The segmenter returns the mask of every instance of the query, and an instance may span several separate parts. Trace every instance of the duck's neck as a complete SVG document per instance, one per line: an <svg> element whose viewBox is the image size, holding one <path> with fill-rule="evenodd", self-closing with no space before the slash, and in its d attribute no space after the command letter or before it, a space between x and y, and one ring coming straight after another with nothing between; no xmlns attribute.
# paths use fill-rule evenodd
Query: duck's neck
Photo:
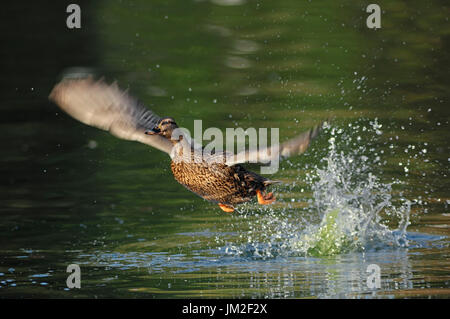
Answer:
<svg viewBox="0 0 450 319"><path fill-rule="evenodd" d="M176 140L171 140L173 147L170 155L173 160L176 159L184 161L187 161L191 156L193 148L193 141L192 141L184 136L181 136L180 139Z"/></svg>

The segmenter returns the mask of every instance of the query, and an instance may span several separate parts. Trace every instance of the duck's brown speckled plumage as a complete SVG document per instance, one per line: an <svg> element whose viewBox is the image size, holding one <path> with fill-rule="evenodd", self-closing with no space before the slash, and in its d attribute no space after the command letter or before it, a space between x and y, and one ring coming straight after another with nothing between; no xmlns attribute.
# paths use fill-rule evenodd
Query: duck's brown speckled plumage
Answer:
<svg viewBox="0 0 450 319"><path fill-rule="evenodd" d="M208 201L229 206L240 204L251 200L259 191L263 192L267 186L275 182L247 170L242 166L238 164L230 166L226 164L226 153L205 154L201 148L196 148L184 139L172 140L174 144L172 152L172 158L171 167L174 178L181 184L191 191ZM170 137L169 136L176 125L173 120L174 127L168 127L166 137ZM159 134L164 136L164 132Z"/></svg>
<svg viewBox="0 0 450 319"><path fill-rule="evenodd" d="M172 161L171 168L174 176L177 181L191 191L208 201L232 206L246 202L250 200L255 196L257 190L264 191L267 185L271 183L269 180L255 173L248 171L240 165L229 166L221 163L210 163L206 162L198 163L189 163Z"/></svg>

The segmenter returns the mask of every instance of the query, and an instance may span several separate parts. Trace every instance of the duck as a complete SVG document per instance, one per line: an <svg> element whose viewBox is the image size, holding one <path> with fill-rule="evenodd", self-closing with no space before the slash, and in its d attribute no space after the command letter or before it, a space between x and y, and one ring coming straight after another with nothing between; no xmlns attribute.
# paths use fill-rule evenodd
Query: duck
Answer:
<svg viewBox="0 0 450 319"><path fill-rule="evenodd" d="M171 169L174 179L187 189L207 201L217 204L223 212L231 213L235 210L236 206L250 201L256 196L258 204L265 205L272 204L276 199L273 193L267 191L268 187L280 182L265 177L246 169L242 164L249 162L250 157L263 163L277 154L281 159L305 152L311 142L319 133L324 125L325 121L289 140L279 145L276 153L270 148L245 150L234 155L229 152L216 152L205 155L203 146L198 144L180 131L175 119L171 117L160 117L141 102L129 94L127 90L120 89L116 82L109 84L102 79L96 80L90 76L83 78L65 78L55 85L48 98L65 112L75 119L85 124L104 130L121 139L140 142L167 153L171 159Z"/></svg>

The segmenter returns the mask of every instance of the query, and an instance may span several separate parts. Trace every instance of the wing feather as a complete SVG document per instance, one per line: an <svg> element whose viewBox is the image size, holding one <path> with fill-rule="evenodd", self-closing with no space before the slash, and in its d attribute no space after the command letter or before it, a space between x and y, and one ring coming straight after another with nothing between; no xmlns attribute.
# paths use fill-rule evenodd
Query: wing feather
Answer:
<svg viewBox="0 0 450 319"><path fill-rule="evenodd" d="M249 162L266 163L272 160L276 156L277 152L280 159L302 154L306 151L312 140L317 137L326 121L323 121L318 125L279 145L275 145L261 149L257 148L257 149L246 150L235 155L227 158L226 165L236 165L234 164Z"/></svg>
<svg viewBox="0 0 450 319"><path fill-rule="evenodd" d="M54 87L49 97L54 102L67 113L82 123L108 131L113 135L122 139L137 141L149 145L169 154L172 148L172 144L166 139L157 135L148 135L144 134L145 131L154 127L161 118L145 107L138 101L132 97L125 91L120 90L115 82L110 85L101 80L96 81L91 77L80 79L67 79L63 80Z"/></svg>

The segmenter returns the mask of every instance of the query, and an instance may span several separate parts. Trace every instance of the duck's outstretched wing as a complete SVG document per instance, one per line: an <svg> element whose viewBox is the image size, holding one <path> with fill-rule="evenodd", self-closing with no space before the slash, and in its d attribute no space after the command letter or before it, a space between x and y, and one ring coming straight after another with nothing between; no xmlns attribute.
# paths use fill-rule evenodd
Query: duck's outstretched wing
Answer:
<svg viewBox="0 0 450 319"><path fill-rule="evenodd" d="M317 137L328 120L322 122L314 127L283 143L279 145L275 145L261 149L253 149L244 151L227 158L226 164L230 166L235 164L248 162L253 163L267 163L274 159L278 153L278 158L281 159L304 153L307 149L313 139Z"/></svg>
<svg viewBox="0 0 450 319"><path fill-rule="evenodd" d="M156 135L150 135L144 134L145 131L154 128L160 118L150 110L146 108L140 103L126 92L119 89L115 83L110 85L101 80L96 81L90 77L81 79L67 79L63 80L54 87L49 97L54 102L62 109L74 118L85 124L96 127L109 132L113 135L122 139L137 141L151 146L170 154L172 147L172 143L163 137Z"/></svg>

